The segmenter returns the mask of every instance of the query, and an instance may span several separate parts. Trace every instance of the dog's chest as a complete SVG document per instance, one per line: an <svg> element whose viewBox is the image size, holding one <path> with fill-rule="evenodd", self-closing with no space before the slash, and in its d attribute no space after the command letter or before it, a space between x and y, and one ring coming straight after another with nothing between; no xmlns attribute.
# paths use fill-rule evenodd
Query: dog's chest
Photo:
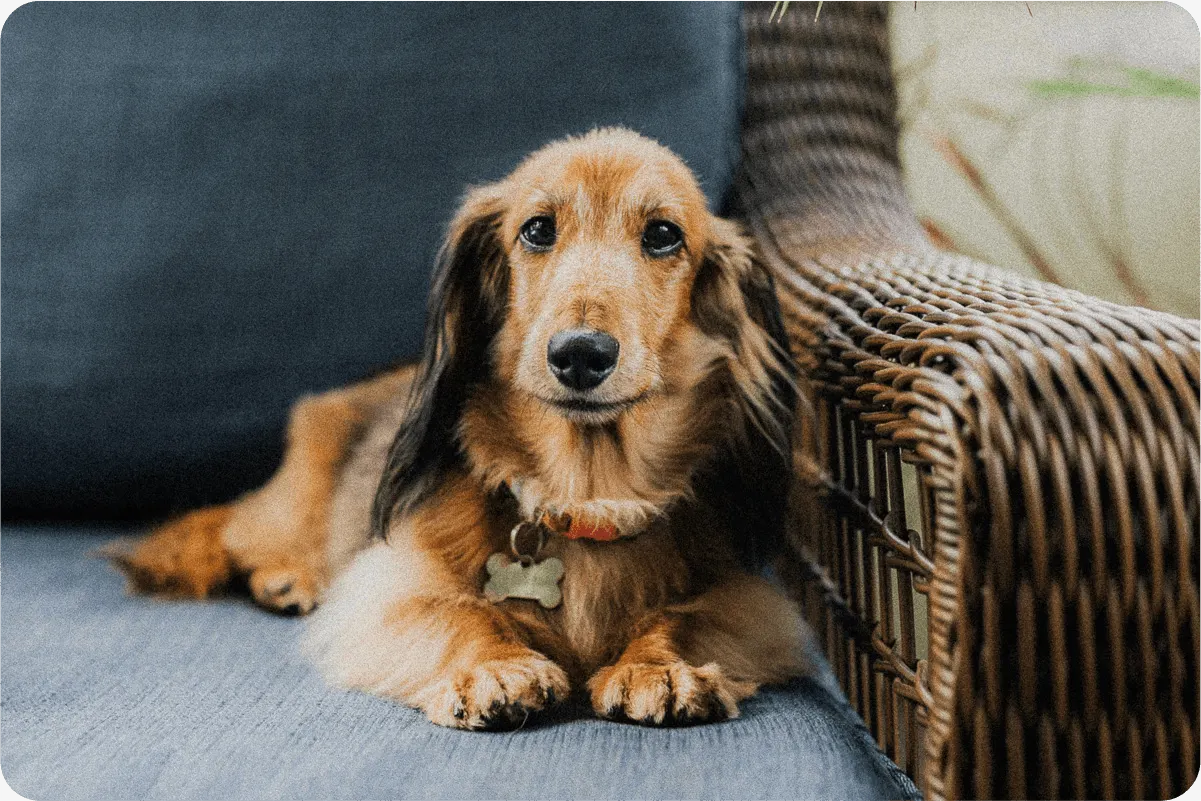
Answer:
<svg viewBox="0 0 1201 801"><path fill-rule="evenodd" d="M590 670L616 658L648 615L687 594L689 570L669 534L665 531L647 533L626 541L604 543L556 539L547 545L545 555L563 560L564 573L561 581L562 601L557 608L543 612L542 616L563 640L575 659Z"/></svg>

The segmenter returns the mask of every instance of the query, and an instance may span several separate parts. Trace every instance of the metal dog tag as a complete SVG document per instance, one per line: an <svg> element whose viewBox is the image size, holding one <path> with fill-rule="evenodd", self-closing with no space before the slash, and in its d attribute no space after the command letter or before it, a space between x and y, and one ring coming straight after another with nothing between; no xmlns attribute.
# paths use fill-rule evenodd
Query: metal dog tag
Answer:
<svg viewBox="0 0 1201 801"><path fill-rule="evenodd" d="M525 522L517 524L512 530L510 536L510 548L516 560L511 560L502 553L496 553L490 556L486 564L486 569L490 578L484 586L484 595L490 601L499 602L509 598L535 600L545 609L555 608L561 603L562 595L558 585L564 574L564 566L561 560L552 557L539 562L535 560L546 541L547 531L541 522ZM522 535L532 535L536 538L531 552L527 552L522 541Z"/></svg>
<svg viewBox="0 0 1201 801"><path fill-rule="evenodd" d="M502 553L495 553L487 561L486 568L490 577L484 588L485 597L494 602L499 602L509 598L535 600L545 609L555 608L561 603L562 595L559 583L564 574L563 561L553 557L537 562L512 561Z"/></svg>

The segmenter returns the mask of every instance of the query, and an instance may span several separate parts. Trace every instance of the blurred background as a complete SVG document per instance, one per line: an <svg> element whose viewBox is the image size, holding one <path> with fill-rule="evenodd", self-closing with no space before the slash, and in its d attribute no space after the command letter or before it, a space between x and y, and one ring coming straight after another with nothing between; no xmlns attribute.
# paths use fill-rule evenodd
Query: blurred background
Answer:
<svg viewBox="0 0 1201 801"><path fill-rule="evenodd" d="M906 183L916 209L931 236L948 248L1120 303L1131 303L1195 318L1199 315L1199 218L1199 36L1197 24L1184 8L1168 2L927 2L893 4L891 22L903 134L902 151Z"/></svg>

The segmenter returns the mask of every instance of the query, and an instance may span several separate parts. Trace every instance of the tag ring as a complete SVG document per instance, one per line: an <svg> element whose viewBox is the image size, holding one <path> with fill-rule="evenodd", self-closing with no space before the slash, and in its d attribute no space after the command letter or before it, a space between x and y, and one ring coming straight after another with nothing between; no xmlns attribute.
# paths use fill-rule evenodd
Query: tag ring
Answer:
<svg viewBox="0 0 1201 801"><path fill-rule="evenodd" d="M516 559L527 566L532 563L544 546L546 541L546 528L538 522L522 521L513 527L510 534L510 543L511 551ZM538 536L536 545L532 553L523 553L519 546L518 539L524 527L533 527L536 531Z"/></svg>

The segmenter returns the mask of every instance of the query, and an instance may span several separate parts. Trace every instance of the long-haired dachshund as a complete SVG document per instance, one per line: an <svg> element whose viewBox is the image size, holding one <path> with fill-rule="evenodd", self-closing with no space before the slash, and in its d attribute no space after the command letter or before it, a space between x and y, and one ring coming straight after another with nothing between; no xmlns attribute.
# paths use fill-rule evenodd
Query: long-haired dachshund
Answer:
<svg viewBox="0 0 1201 801"><path fill-rule="evenodd" d="M138 591L201 598L243 580L259 604L284 613L314 613L303 646L330 681L419 707L436 724L464 728L504 727L585 688L597 715L651 724L702 722L737 715L737 704L763 685L804 673L803 624L794 605L755 571L781 534L790 484L790 433L796 399L794 372L772 282L735 224L711 215L693 174L670 150L628 130L606 129L552 143L527 158L507 179L471 190L453 221L436 267L421 361L353 386L300 400L291 414L284 462L268 484L231 504L194 512L110 553Z"/></svg>

